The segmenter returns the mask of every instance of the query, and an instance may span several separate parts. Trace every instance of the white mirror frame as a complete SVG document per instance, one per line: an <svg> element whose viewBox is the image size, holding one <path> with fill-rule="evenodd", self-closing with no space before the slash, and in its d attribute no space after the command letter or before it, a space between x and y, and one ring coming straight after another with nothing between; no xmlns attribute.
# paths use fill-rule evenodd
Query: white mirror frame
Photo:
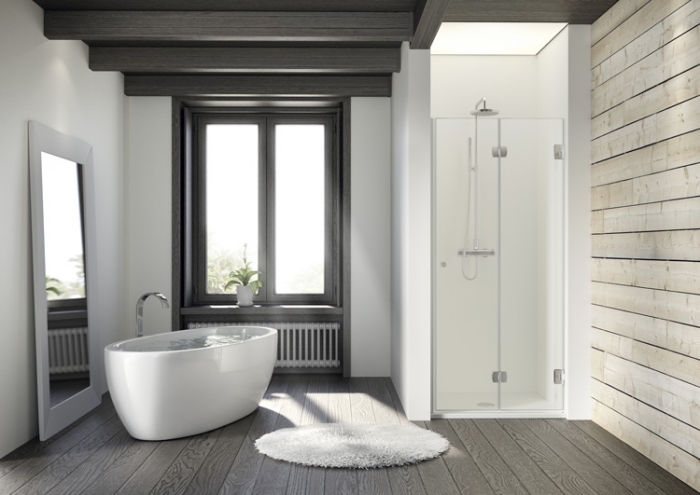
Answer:
<svg viewBox="0 0 700 495"><path fill-rule="evenodd" d="M97 320L96 231L93 158L92 147L84 142L37 123L29 121L29 153L31 200L35 324L38 407L40 441L46 440L100 404L101 397L98 391L102 365L99 333L96 326ZM50 154L82 165L83 189L84 251L88 324L88 355L90 366L90 385L76 394L53 407L50 404L49 354L44 233L44 222L41 152Z"/></svg>

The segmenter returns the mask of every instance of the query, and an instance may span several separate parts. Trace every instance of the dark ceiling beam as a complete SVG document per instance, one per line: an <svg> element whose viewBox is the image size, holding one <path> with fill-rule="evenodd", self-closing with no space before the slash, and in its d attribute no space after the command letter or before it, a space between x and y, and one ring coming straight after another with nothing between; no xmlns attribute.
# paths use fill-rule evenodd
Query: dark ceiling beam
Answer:
<svg viewBox="0 0 700 495"><path fill-rule="evenodd" d="M193 0L33 0L45 10L106 10L135 11L308 11L329 12L348 11L363 12L367 11L382 12L411 12L415 9L416 0Z"/></svg>
<svg viewBox="0 0 700 495"><path fill-rule="evenodd" d="M558 0L451 0L442 20L448 22L567 22L573 24L591 24L617 2L617 0L588 0L582 1Z"/></svg>
<svg viewBox="0 0 700 495"><path fill-rule="evenodd" d="M411 49L429 49L442 23L444 14L448 7L450 0L418 0L414 14L414 35L411 41Z"/></svg>
<svg viewBox="0 0 700 495"><path fill-rule="evenodd" d="M400 48L343 48L281 47L93 47L89 49L89 67L95 71L118 71L126 73L177 73L181 72L198 73L216 72L301 73L388 73L400 71Z"/></svg>
<svg viewBox="0 0 700 495"><path fill-rule="evenodd" d="M66 39L90 41L148 41L153 42L188 41L338 42L395 42L408 41L413 33L413 15L409 12L218 12L192 11L187 12L121 11L56 11L46 10L44 14L44 34L49 39Z"/></svg>
<svg viewBox="0 0 700 495"><path fill-rule="evenodd" d="M124 80L124 91L127 96L227 97L247 97L251 96L272 97L306 97L391 96L391 75L364 76L290 75L137 75L126 74Z"/></svg>

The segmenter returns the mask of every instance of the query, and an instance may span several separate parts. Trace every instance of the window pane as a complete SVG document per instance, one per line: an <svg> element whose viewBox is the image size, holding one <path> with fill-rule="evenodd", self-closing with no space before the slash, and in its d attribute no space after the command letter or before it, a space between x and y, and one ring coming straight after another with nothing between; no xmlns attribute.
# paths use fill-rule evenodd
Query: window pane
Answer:
<svg viewBox="0 0 700 495"><path fill-rule="evenodd" d="M43 204L47 299L53 300L85 298L84 255L83 251L82 218L80 208L79 175L78 170L79 164L47 153L41 152L42 172L42 188Z"/></svg>
<svg viewBox="0 0 700 495"><path fill-rule="evenodd" d="M206 130L206 221L207 243L207 293L235 293L235 287L225 289L231 271L244 267L244 255L251 264L251 268L257 271L258 263L258 126L254 124L209 124Z"/></svg>
<svg viewBox="0 0 700 495"><path fill-rule="evenodd" d="M275 231L276 292L280 294L324 294L324 286L325 196L325 129L323 125L275 125Z"/></svg>

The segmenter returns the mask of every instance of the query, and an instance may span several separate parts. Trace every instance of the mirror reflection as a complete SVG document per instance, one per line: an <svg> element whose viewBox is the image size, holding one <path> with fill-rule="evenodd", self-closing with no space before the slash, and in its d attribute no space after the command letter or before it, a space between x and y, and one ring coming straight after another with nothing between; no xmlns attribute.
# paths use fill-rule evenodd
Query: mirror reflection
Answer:
<svg viewBox="0 0 700 495"><path fill-rule="evenodd" d="M82 165L42 151L41 156L42 191L44 226L44 251L45 255L50 398L50 407L55 406L90 386L88 350L88 331L84 244L84 226L82 181Z"/></svg>

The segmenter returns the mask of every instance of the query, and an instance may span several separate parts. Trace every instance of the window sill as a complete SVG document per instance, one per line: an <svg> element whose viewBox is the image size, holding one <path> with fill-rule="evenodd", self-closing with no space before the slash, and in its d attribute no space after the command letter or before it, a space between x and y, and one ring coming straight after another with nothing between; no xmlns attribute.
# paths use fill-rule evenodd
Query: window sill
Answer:
<svg viewBox="0 0 700 495"><path fill-rule="evenodd" d="M235 305L199 305L179 309L182 316L195 315L301 315L343 315L343 308L339 307L324 305L255 305L248 307L242 307Z"/></svg>

